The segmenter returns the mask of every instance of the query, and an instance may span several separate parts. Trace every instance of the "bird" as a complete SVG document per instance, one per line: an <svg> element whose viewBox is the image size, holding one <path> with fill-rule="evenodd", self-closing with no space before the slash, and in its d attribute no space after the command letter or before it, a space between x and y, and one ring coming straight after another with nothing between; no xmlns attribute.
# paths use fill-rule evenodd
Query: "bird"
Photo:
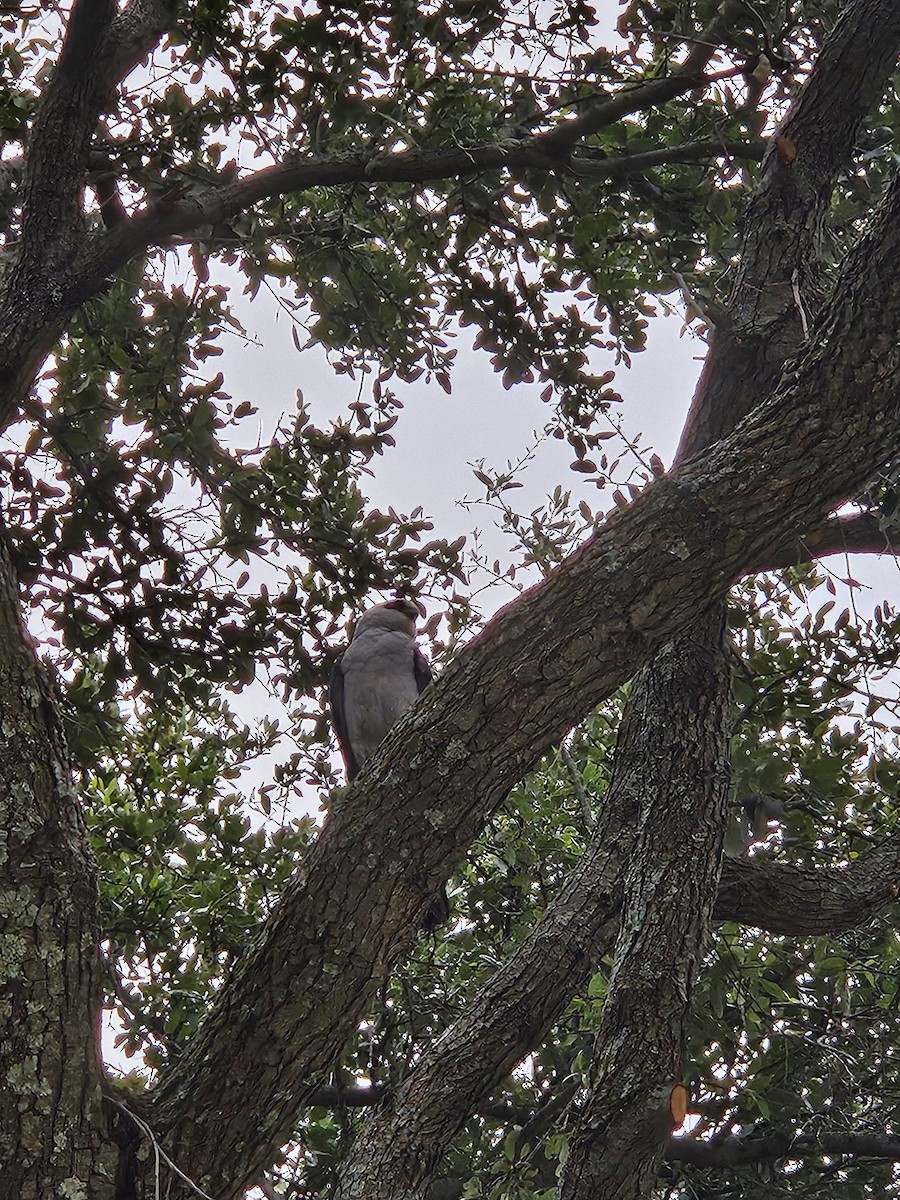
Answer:
<svg viewBox="0 0 900 1200"><path fill-rule="evenodd" d="M387 733L433 679L432 668L415 642L415 625L421 609L413 599L402 596L365 610L357 623L349 645L334 667L330 681L329 696L332 721L344 761L348 783L356 778L367 761L372 758ZM448 919L450 910L446 892L442 889L432 898L422 925L429 932Z"/></svg>
<svg viewBox="0 0 900 1200"><path fill-rule="evenodd" d="M335 666L330 682L330 702L332 719L344 761L348 783L356 778L364 764L371 758L389 730L433 680L432 668L415 643L415 623L419 613L418 606L410 598L402 597L370 608L363 613L356 625L350 644Z"/></svg>

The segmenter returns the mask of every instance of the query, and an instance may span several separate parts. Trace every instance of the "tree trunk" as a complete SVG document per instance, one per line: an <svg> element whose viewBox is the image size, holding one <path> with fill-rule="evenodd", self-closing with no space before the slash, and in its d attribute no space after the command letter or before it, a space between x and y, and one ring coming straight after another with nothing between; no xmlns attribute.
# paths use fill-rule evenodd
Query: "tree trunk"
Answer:
<svg viewBox="0 0 900 1200"><path fill-rule="evenodd" d="M723 643L725 608L721 604L655 655L651 663L639 673L617 745L612 793L634 797L640 813L625 883L625 900L601 1026L598 1031L588 1099L578 1109L578 1127L570 1142L559 1200L634 1200L650 1194L673 1121L670 1111L671 1092L684 1080L683 1043L691 989L706 940L718 878L730 778L731 697L730 673Z"/></svg>
<svg viewBox="0 0 900 1200"><path fill-rule="evenodd" d="M105 1138L100 1086L99 1019L101 989L95 868L78 802L72 789L66 752L58 723L52 684L21 621L15 576L4 547L0 546L0 1081L0 1197L4 1200L113 1200L116 1165L116 1151Z"/></svg>
<svg viewBox="0 0 900 1200"><path fill-rule="evenodd" d="M681 1074L681 1059L689 1012L690 982L699 966L718 884L727 792L722 773L701 768L702 762L727 761L730 754L730 720L721 715L705 729L693 720L695 712L717 688L723 706L730 691L730 664L721 652L724 604L716 617L709 612L650 662L635 682L617 749L647 800L635 848L636 864L626 880L626 905L596 1051L589 1097L572 1115L575 1127L562 1173L559 1200L637 1200L650 1195L671 1126L668 1099ZM675 461L685 462L731 432L762 396L776 389L786 361L804 341L821 304L821 232L839 168L848 161L860 123L880 94L896 64L900 22L895 6L862 0L846 7L805 88L771 146L748 212L739 270L721 328L716 328ZM660 740L655 715L671 711L671 753L696 755L699 767L686 797L674 780L660 779L656 755ZM682 810L686 798L699 823L696 847L687 835L690 809ZM692 660L718 665L719 680L692 670ZM683 898L680 888L691 884L691 895Z"/></svg>

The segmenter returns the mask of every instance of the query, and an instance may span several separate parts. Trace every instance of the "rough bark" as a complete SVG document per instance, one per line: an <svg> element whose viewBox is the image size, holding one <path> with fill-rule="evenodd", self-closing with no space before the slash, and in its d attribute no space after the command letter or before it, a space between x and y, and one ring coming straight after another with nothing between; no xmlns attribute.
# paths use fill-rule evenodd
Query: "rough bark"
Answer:
<svg viewBox="0 0 900 1200"><path fill-rule="evenodd" d="M601 1026L597 1037L588 1098L577 1110L577 1127L570 1143L559 1192L561 1200L623 1200L650 1194L668 1134L681 1118L673 1120L669 1101L674 1087L684 1082L683 1033L693 980L706 942L718 875L730 781L731 683L723 641L725 611L716 605L705 618L667 645L638 676L616 752L615 774L625 779L617 785L634 794L640 815L624 885L625 898Z"/></svg>
<svg viewBox="0 0 900 1200"><path fill-rule="evenodd" d="M894 835L844 868L810 868L763 860L725 860L715 910L716 918L756 927L785 936L816 936L859 928L900 898L900 837Z"/></svg>
<svg viewBox="0 0 900 1200"><path fill-rule="evenodd" d="M4 546L0 545L0 970L0 1197L5 1200L46 1200L50 1196L79 1200L110 1200L117 1193L118 1149L110 1143L100 1089L99 1016L102 997L95 871L59 725L54 694L21 619L15 577ZM110 0L75 0L56 64L46 80L26 148L19 195L23 216L12 259L6 262L0 289L0 424L7 425L74 309L68 294L72 265L84 243L83 189L90 144L100 115L127 63L117 56L116 5Z"/></svg>
<svg viewBox="0 0 900 1200"><path fill-rule="evenodd" d="M799 99L773 141L749 208L739 270L729 302L714 336L675 460L681 463L729 432L781 376L786 360L802 345L820 305L822 229L838 170L848 161L860 122L880 95L896 63L900 34L900 16L895 7L865 0L848 5ZM592 1196L637 1200L651 1193L664 1147L668 1113L664 1101L677 1079L689 1013L689 981L700 964L708 918L717 888L725 809L718 777L697 772L697 816L710 833L702 852L691 859L687 839L653 836L665 823L673 797L659 791L653 752L655 730L649 727L639 737L646 753L636 770L643 773L654 869L628 875L625 911L595 1055L595 1074L588 1096L571 1114L572 1133L559 1187L560 1200L586 1200ZM627 704L648 710L668 701L676 725L675 740L688 746L697 733L687 725L679 731L676 723L688 704L673 701L679 690L702 697L688 662L682 656L680 681L667 668L667 649L642 674ZM656 879L683 879L686 872L693 886L689 905L661 899ZM700 657L717 649L708 639L709 615L692 627L694 652ZM628 911L639 913L644 923L640 937L628 940ZM718 754L729 757L727 722L720 723ZM730 664L720 658L721 688L730 689ZM638 833L635 854L641 861L646 833ZM654 973L645 976L645 963L653 963Z"/></svg>
<svg viewBox="0 0 900 1200"><path fill-rule="evenodd" d="M0 1084L0 1196L5 1200L45 1200L52 1196L112 1200L117 1156L101 1136L104 1125L100 1097L99 1018L101 983L98 949L96 879L79 803L71 787L67 755L57 722L52 687L21 621L15 577L4 547L0 544L0 726Z"/></svg>

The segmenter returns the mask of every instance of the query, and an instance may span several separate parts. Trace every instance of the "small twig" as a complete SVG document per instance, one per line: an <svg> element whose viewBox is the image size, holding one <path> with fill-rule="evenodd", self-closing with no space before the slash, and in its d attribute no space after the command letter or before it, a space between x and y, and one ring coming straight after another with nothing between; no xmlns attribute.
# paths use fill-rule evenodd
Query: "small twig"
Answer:
<svg viewBox="0 0 900 1200"><path fill-rule="evenodd" d="M588 796L576 764L567 744L563 741L559 748L560 757L565 766L574 790L581 804L583 818L587 829L592 832L595 827L596 821L591 802Z"/></svg>
<svg viewBox="0 0 900 1200"><path fill-rule="evenodd" d="M203 1200L214 1200L175 1164L162 1148L151 1128L145 1122L119 1101L115 1101L116 1106L131 1120L150 1141L153 1147L155 1162L155 1200L160 1200L160 1159L164 1162L175 1175Z"/></svg>
<svg viewBox="0 0 900 1200"><path fill-rule="evenodd" d="M799 281L799 270L795 268L791 282L793 296L795 304L800 320L804 339L808 339L809 335L809 323L805 306L800 292Z"/></svg>

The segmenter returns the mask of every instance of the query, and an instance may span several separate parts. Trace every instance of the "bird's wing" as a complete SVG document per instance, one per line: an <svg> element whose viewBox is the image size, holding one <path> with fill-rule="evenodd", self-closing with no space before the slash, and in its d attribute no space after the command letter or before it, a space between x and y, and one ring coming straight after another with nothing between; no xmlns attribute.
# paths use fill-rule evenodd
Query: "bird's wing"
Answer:
<svg viewBox="0 0 900 1200"><path fill-rule="evenodd" d="M344 703L344 675L340 658L332 671L329 688L329 697L332 720L344 761L348 782L352 781L359 773L359 766L353 753L351 745L346 721Z"/></svg>
<svg viewBox="0 0 900 1200"><path fill-rule="evenodd" d="M433 680L433 674L432 669L427 659L418 647L414 648L413 670L418 692L421 693Z"/></svg>

